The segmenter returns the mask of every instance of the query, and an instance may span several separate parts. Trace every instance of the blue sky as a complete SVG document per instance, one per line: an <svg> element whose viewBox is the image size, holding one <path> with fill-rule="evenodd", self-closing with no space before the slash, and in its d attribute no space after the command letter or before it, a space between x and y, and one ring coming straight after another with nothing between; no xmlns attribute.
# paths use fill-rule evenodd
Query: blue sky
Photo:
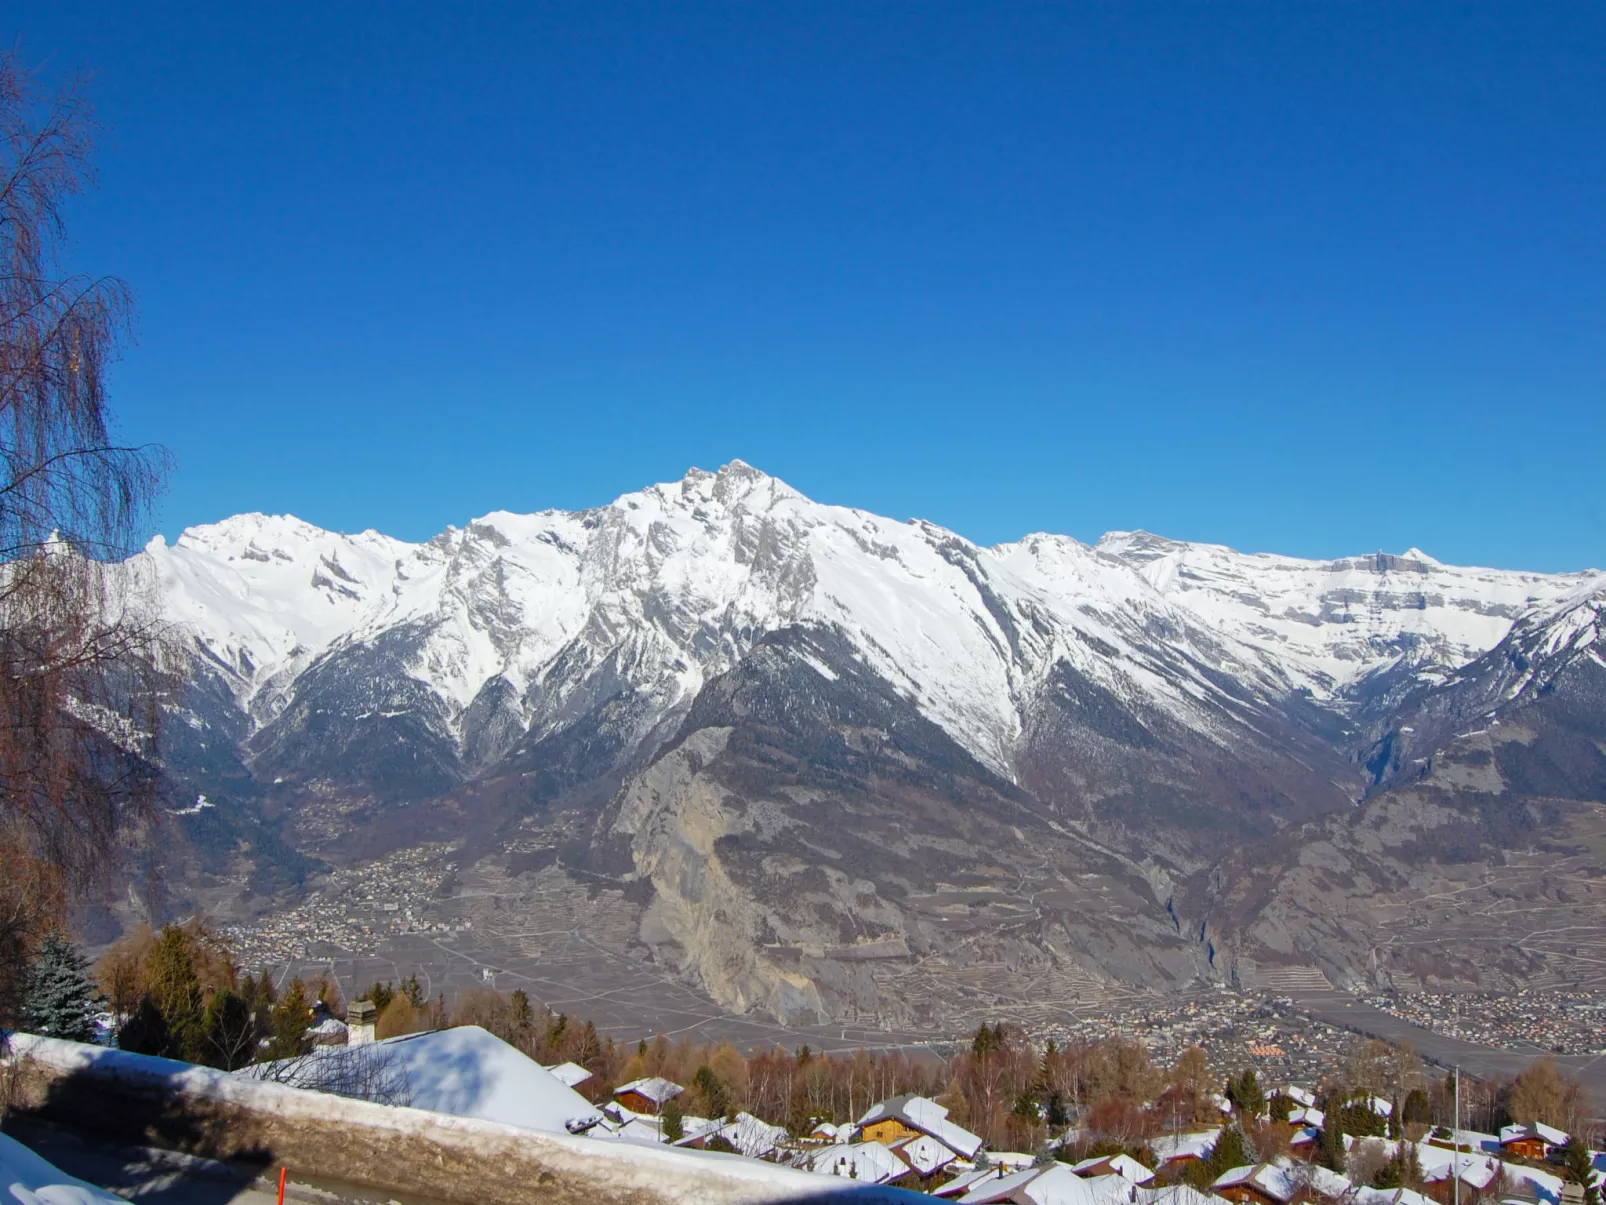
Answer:
<svg viewBox="0 0 1606 1205"><path fill-rule="evenodd" d="M50 74L89 67L104 123L100 189L73 205L70 266L124 276L140 295L139 341L116 371L115 396L126 436L168 444L178 463L160 518L167 533L242 510L288 511L325 526L422 538L491 509L578 507L740 456L820 499L939 522L985 543L1049 529L1088 539L1120 527L1318 557L1418 545L1444 560L1549 569L1606 565L1606 6L1585 4L829 4L100 4L47 0L6 10L24 57Z"/></svg>

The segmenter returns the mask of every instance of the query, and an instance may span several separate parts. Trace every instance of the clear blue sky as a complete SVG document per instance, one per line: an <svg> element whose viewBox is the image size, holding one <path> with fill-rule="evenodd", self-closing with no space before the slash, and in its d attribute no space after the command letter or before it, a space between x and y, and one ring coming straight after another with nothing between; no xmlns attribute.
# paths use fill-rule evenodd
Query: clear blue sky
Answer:
<svg viewBox="0 0 1606 1205"><path fill-rule="evenodd" d="M29 0L0 17L32 63L92 69L105 137L99 190L73 206L72 266L124 276L140 295L140 336L114 380L126 435L167 443L178 463L160 521L167 533L242 510L288 511L323 525L421 538L494 508L578 507L740 456L821 499L940 522L984 543L1049 529L1088 539L1121 527L1317 557L1417 545L1445 560L1548 569L1606 566L1606 4L1586 3L831 4L140 4Z"/></svg>

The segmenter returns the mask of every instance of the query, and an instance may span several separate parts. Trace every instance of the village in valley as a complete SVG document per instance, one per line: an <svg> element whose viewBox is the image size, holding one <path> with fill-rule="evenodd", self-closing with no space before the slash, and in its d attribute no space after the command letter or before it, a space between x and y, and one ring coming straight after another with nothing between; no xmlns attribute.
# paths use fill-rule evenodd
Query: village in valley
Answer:
<svg viewBox="0 0 1606 1205"><path fill-rule="evenodd" d="M1599 1205L1599 1122L1582 1084L1544 1056L1507 1081L1450 1076L1403 1048L1303 1017L1292 1000L1194 999L1036 1035L1004 1022L981 1025L963 1040L894 1049L821 1050L771 1043L750 1048L659 1034L632 1041L485 983L431 995L415 977L372 984L348 1001L335 978L246 974L215 934L194 922L123 938L90 970L67 946L52 947L53 1001L34 1029L114 1048L124 1077L177 1058L244 1092L289 1089L517 1128L514 1132L562 1134L601 1155L651 1148L694 1161L716 1155L772 1170L926 1194L971 1205L1303 1205ZM80 1060L67 1040L13 1035L13 1055L46 1064Z"/></svg>

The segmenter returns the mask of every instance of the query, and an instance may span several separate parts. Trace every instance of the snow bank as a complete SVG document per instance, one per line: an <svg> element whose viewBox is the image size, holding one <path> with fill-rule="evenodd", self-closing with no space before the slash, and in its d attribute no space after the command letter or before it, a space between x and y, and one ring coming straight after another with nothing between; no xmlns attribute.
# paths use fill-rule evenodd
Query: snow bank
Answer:
<svg viewBox="0 0 1606 1205"><path fill-rule="evenodd" d="M342 1096L376 1100L368 1089L394 1084L399 1099L376 1098L428 1111L474 1118L557 1134L598 1122L602 1115L582 1096L522 1052L478 1026L464 1026L359 1045L317 1048L307 1057L248 1067L232 1074L243 1079L268 1080ZM369 1074L350 1075L352 1060L370 1063Z"/></svg>
<svg viewBox="0 0 1606 1205"><path fill-rule="evenodd" d="M69 1176L16 1140L0 1133L0 1197L9 1205L128 1205L123 1199L105 1190Z"/></svg>
<svg viewBox="0 0 1606 1205"><path fill-rule="evenodd" d="M182 1142L195 1153L227 1158L249 1155L289 1164L300 1173L478 1205L529 1205L536 1184L543 1205L621 1201L675 1205L751 1205L808 1201L917 1202L920 1194L824 1178L735 1155L603 1141L568 1134L544 1133L500 1122L379 1104L248 1079L189 1064L19 1033L11 1038L12 1058L30 1060L21 1109L109 1136L122 1132ZM102 1205L102 1201L51 1200L40 1197L41 1205ZM178 1137L161 1126L175 1123Z"/></svg>

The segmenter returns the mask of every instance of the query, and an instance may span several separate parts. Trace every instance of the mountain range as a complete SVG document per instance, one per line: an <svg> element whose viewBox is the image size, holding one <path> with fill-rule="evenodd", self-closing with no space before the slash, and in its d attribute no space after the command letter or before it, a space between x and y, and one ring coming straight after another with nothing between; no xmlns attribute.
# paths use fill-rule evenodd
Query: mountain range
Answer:
<svg viewBox="0 0 1606 1205"><path fill-rule="evenodd" d="M1544 574L1443 565L1418 550L1316 562L1117 531L1090 545L1051 534L983 548L941 527L817 503L739 460L584 512L492 513L422 544L324 531L288 516L242 515L153 543L127 565L170 623L175 690L162 735L173 842L170 909L202 903L225 917L283 908L326 868L428 843L517 879L554 875L618 893L631 953L679 974L726 1009L801 1019L938 1025L962 1012L967 993L1030 980L1044 992L1318 978L1354 987L1507 986L1584 982L1593 971L1583 950L1601 931L1606 818L1606 573Z"/></svg>

